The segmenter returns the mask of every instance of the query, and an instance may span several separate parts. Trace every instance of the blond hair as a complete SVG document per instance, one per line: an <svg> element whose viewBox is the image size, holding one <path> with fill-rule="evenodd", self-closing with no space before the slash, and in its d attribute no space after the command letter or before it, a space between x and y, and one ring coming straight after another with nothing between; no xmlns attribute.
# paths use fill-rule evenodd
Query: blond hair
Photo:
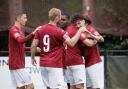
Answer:
<svg viewBox="0 0 128 89"><path fill-rule="evenodd" d="M53 9L50 9L49 14L49 18L52 22L56 17L57 16L61 16L61 10L56 8L51 8Z"/></svg>

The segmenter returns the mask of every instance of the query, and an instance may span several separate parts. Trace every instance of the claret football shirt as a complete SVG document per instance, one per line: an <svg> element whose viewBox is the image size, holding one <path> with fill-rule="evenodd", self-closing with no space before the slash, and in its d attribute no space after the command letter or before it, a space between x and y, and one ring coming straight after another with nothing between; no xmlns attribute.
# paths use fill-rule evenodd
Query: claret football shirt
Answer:
<svg viewBox="0 0 128 89"><path fill-rule="evenodd" d="M9 48L9 69L11 70L23 68L25 67L25 42L33 37L33 34L29 34L29 35L25 37L20 28L19 28L15 26L13 26L9 31L9 46L8 44Z"/></svg>
<svg viewBox="0 0 128 89"><path fill-rule="evenodd" d="M41 29L36 32L34 39L38 39L39 41L40 46L41 50L40 57L40 66L47 67L52 67L61 68L63 67L64 49L63 43L65 40L66 32L55 25L50 24L46 24L44 25L43 25Z"/></svg>

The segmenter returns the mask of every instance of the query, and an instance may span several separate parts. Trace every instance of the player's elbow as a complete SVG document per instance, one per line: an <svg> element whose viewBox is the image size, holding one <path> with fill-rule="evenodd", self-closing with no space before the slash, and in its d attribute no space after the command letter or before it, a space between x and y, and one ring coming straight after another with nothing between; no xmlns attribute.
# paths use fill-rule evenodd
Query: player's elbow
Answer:
<svg viewBox="0 0 128 89"><path fill-rule="evenodd" d="M99 42L104 42L104 38L101 36L100 35Z"/></svg>
<svg viewBox="0 0 128 89"><path fill-rule="evenodd" d="M104 42L104 38L102 38L101 41Z"/></svg>
<svg viewBox="0 0 128 89"><path fill-rule="evenodd" d="M96 44L89 43L85 45L89 46L87 47L91 47L95 45Z"/></svg>
<svg viewBox="0 0 128 89"><path fill-rule="evenodd" d="M65 42L69 47L74 47L75 46L75 42L70 39L66 39Z"/></svg>
<svg viewBox="0 0 128 89"><path fill-rule="evenodd" d="M74 47L76 45L74 44L70 44L69 47Z"/></svg>
<svg viewBox="0 0 128 89"><path fill-rule="evenodd" d="M25 40L23 38L19 37L17 39L18 43L23 44L25 43Z"/></svg>
<svg viewBox="0 0 128 89"><path fill-rule="evenodd" d="M25 42L23 40L19 39L17 39L17 41L18 43L23 44Z"/></svg>
<svg viewBox="0 0 128 89"><path fill-rule="evenodd" d="M82 42L87 46L91 47L95 45L97 42L97 41L90 40L86 40Z"/></svg>
<svg viewBox="0 0 128 89"><path fill-rule="evenodd" d="M104 38L100 38L99 41L100 42L104 42Z"/></svg>
<svg viewBox="0 0 128 89"><path fill-rule="evenodd" d="M76 45L74 43L70 42L67 44L69 47L74 47Z"/></svg>
<svg viewBox="0 0 128 89"><path fill-rule="evenodd" d="M75 45L75 43L69 40L68 39L65 43L70 47L74 47Z"/></svg>

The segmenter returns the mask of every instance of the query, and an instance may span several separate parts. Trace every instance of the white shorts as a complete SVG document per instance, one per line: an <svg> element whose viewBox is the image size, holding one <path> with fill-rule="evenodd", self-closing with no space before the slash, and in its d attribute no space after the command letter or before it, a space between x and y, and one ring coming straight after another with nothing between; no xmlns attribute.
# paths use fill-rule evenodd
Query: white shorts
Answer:
<svg viewBox="0 0 128 89"><path fill-rule="evenodd" d="M41 67L41 73L42 79L44 83L47 87L61 89L67 89L66 81L65 83L64 81L63 69L62 68L58 68L46 67Z"/></svg>
<svg viewBox="0 0 128 89"><path fill-rule="evenodd" d="M67 83L70 83L71 85L75 85L83 83L85 84L86 82L86 76L85 69L85 65L74 65L72 66L67 66L67 70L65 72L66 79Z"/></svg>
<svg viewBox="0 0 128 89"><path fill-rule="evenodd" d="M30 78L28 71L27 73L25 69L17 69L15 70L10 70L11 78L14 86L16 87L20 87L31 84L32 83L31 76Z"/></svg>
<svg viewBox="0 0 128 89"><path fill-rule="evenodd" d="M103 67L103 66L101 62L97 63L91 66L86 68L86 77L87 81L86 79L86 85L87 87L98 88L103 89L104 85L104 79L103 74L104 76Z"/></svg>
<svg viewBox="0 0 128 89"><path fill-rule="evenodd" d="M68 72L70 72L69 69L64 69L64 79L66 83L70 83L70 80L73 80L72 74L70 73Z"/></svg>

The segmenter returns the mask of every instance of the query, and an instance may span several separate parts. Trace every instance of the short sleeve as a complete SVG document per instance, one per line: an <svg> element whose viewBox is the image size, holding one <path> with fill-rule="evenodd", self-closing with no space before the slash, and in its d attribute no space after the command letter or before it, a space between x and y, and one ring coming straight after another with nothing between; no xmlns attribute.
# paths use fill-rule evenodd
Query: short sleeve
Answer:
<svg viewBox="0 0 128 89"><path fill-rule="evenodd" d="M58 29L58 37L59 39L64 41L66 39L67 35L67 34L64 30L60 29Z"/></svg>
<svg viewBox="0 0 128 89"><path fill-rule="evenodd" d="M89 30L92 34L96 36L100 35L96 30L95 28L91 27L90 26L90 30Z"/></svg>
<svg viewBox="0 0 128 89"><path fill-rule="evenodd" d="M18 30L14 28L14 29L11 30L11 32L12 36L16 39L21 36L20 32Z"/></svg>
<svg viewBox="0 0 128 89"><path fill-rule="evenodd" d="M94 33L95 36L99 36L100 35L96 30Z"/></svg>
<svg viewBox="0 0 128 89"><path fill-rule="evenodd" d="M40 30L36 31L34 38L35 39L39 39L40 37L39 31Z"/></svg>
<svg viewBox="0 0 128 89"><path fill-rule="evenodd" d="M84 33L83 33L81 33L80 40L82 41L88 38L87 37Z"/></svg>

